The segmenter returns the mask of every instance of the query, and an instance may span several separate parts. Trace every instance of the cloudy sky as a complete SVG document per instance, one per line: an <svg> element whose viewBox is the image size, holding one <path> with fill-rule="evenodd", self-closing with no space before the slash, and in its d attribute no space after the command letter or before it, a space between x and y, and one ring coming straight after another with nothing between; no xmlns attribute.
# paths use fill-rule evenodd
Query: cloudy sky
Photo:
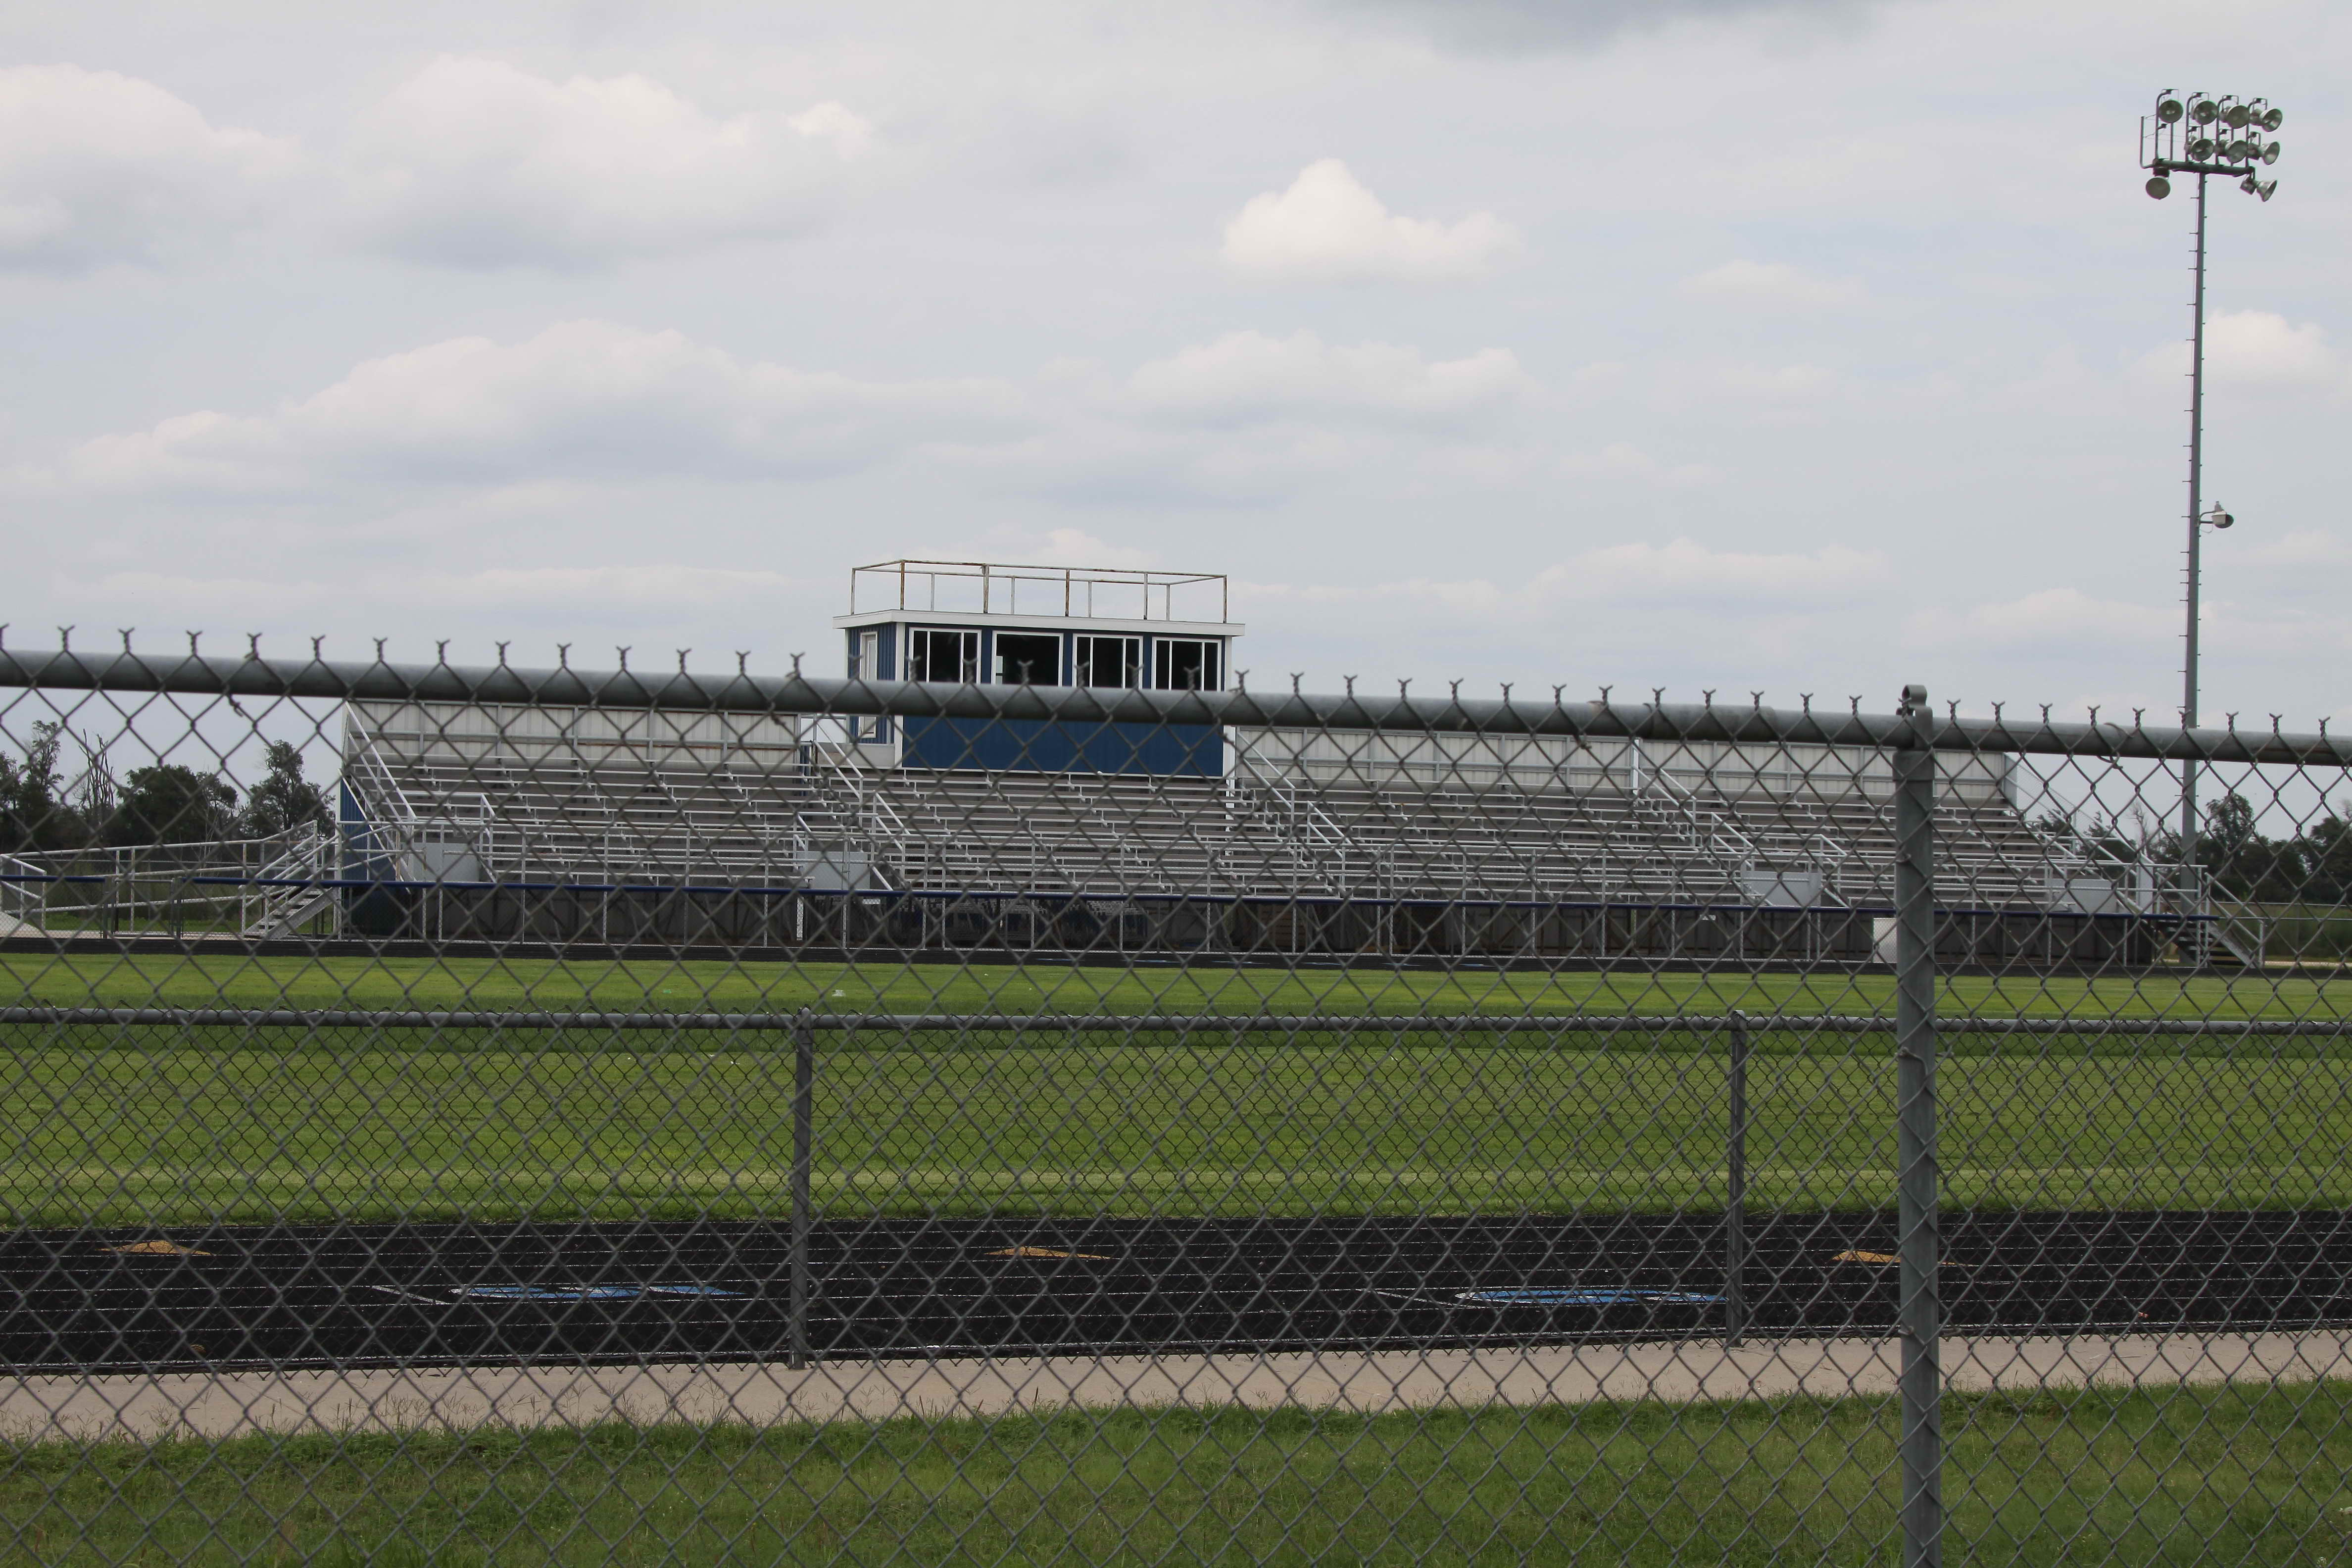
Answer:
<svg viewBox="0 0 2352 1568"><path fill-rule="evenodd" d="M772 670L803 649L831 669L849 567L905 553L1229 572L1253 677L1399 679L1890 698L1909 679L1958 700L2177 707L2189 202L2142 195L2133 131L2160 86L2267 95L2287 110L2275 202L2214 190L2209 489L2242 520L2209 549L2208 712L2352 714L2352 524L2339 468L2352 402L2351 12L2324 4L1936 4L1929 0L1261 0L1255 5L406 5L391 8L100 4L12 5L0 19L0 506L8 645L182 642L181 633L415 657L598 655L612 645Z"/></svg>

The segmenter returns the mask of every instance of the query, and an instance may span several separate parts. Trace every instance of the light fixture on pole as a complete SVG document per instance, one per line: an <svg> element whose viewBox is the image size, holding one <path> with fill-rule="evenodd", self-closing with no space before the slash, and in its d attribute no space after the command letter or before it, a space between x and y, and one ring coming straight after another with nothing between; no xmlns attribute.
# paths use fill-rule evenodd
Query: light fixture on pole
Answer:
<svg viewBox="0 0 2352 1568"><path fill-rule="evenodd" d="M2174 174L2194 174L2197 182L2194 248L2186 566L2183 725L2198 724L2200 599L2202 533L2205 528L2228 529L2235 520L2218 506L2200 511L2207 178L2215 175L2239 179L2239 189L2267 204L2278 182L2260 179L2253 169L2276 163L2281 144L2265 137L2283 124L2284 111L2263 100L2166 89L2158 93L2152 118L2141 121L2139 165L2149 172L2144 189L2154 199L2168 196ZM2194 914L2203 911L2198 876L2197 768L2194 761L2183 763L2180 838L2181 890Z"/></svg>

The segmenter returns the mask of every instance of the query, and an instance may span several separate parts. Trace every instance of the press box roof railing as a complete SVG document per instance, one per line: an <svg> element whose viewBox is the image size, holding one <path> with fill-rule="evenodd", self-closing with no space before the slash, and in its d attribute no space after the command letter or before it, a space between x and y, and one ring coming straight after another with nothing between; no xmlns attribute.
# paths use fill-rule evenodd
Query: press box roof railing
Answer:
<svg viewBox="0 0 2352 1568"><path fill-rule="evenodd" d="M897 610L929 614L1024 615L1069 618L1223 623L1229 619L1229 579L1223 574L1102 567L1062 567L905 559L858 566L852 571L850 615L864 616ZM1199 612L1213 595L1217 614L1177 615L1178 608Z"/></svg>

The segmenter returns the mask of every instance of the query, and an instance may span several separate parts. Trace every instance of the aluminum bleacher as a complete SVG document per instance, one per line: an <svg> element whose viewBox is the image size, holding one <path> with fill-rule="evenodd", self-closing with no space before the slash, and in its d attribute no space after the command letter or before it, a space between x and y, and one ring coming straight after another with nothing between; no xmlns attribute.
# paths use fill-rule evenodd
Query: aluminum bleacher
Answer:
<svg viewBox="0 0 2352 1568"><path fill-rule="evenodd" d="M1655 748L1544 738L1416 737L1409 752L1369 733L1227 731L1223 775L908 767L793 719L355 701L346 709L344 790L347 860L384 883L502 889L710 889L980 901L1085 900L1098 906L1177 896L1326 903L1715 908L1865 912L1891 904L1894 848L1884 760L1826 747L1746 750L1727 744ZM2046 917L2089 880L2123 879L2030 826L2005 777L1948 766L1939 793L1939 879L1955 906ZM1843 943L1868 947L1868 921L1845 921Z"/></svg>

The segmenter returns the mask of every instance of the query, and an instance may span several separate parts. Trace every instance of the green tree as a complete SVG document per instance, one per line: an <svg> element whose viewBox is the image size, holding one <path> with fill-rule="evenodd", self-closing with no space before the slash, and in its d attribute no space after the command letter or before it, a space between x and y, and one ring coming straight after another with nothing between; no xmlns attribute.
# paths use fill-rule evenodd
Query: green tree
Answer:
<svg viewBox="0 0 2352 1568"><path fill-rule="evenodd" d="M2305 882L2300 895L2303 900L2316 903L2341 904L2352 898L2352 821L2344 811L2331 807L2308 829L2297 844Z"/></svg>
<svg viewBox="0 0 2352 1568"><path fill-rule="evenodd" d="M2053 808L2030 820L2032 828L2044 838L2063 843L2073 840L2076 836L2076 829L2071 815L2061 809Z"/></svg>
<svg viewBox="0 0 2352 1568"><path fill-rule="evenodd" d="M2208 805L2198 845L2198 858L2211 870L2216 887L2237 898L2265 901L2290 901L2303 895L2305 851L2299 839L2271 841L2258 831L2254 810L2243 796L2232 791Z"/></svg>
<svg viewBox="0 0 2352 1568"><path fill-rule="evenodd" d="M244 831L252 837L268 837L307 825L325 826L332 820L321 789L306 778L301 751L289 742L271 742L266 750L266 776L253 786L247 796L243 819Z"/></svg>
<svg viewBox="0 0 2352 1568"><path fill-rule="evenodd" d="M106 824L105 842L116 846L179 843L230 837L236 830L236 791L218 777L198 773L181 764L157 764L132 770L124 777L117 805Z"/></svg>
<svg viewBox="0 0 2352 1568"><path fill-rule="evenodd" d="M2243 796L2233 792L2208 804L2205 814L2204 838L2220 857L2226 858L2241 852L2260 840L2255 829L2253 810Z"/></svg>
<svg viewBox="0 0 2352 1568"><path fill-rule="evenodd" d="M77 847L87 840L87 824L66 800L58 764L66 732L60 722L37 721L31 727L33 736L22 762L0 754L0 851L47 850Z"/></svg>

